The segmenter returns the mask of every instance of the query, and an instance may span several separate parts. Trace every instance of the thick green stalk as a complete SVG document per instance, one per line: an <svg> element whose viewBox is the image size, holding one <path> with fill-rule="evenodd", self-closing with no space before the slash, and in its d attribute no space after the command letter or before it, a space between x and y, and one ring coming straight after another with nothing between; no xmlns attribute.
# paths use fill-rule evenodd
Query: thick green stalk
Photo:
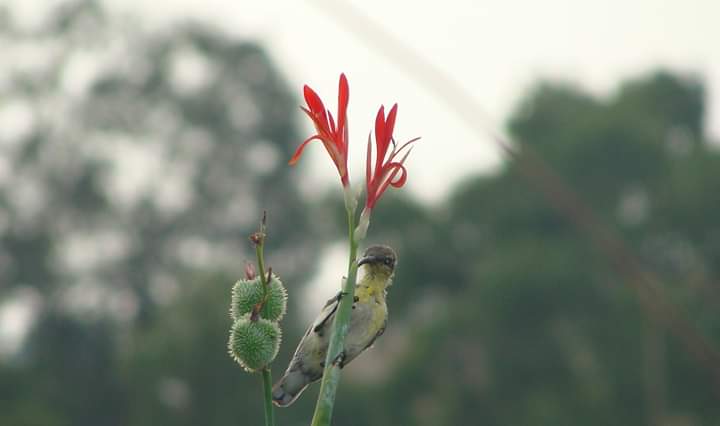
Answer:
<svg viewBox="0 0 720 426"><path fill-rule="evenodd" d="M344 341L348 331L354 296L357 270L356 261L358 242L354 237L355 221L355 209L345 201L348 221L348 233L350 254L349 258L347 278L344 283L342 289L343 293L336 313L328 350L326 358L324 371L319 394L311 426L329 426L340 376L340 366L336 362L344 347Z"/></svg>
<svg viewBox="0 0 720 426"><path fill-rule="evenodd" d="M265 426L274 426L275 422L272 401L272 381L270 369L267 366L262 369L265 419ZM258 242L255 244L259 275L264 289L264 300L266 300L268 292L268 277L265 272L264 257L265 223L264 225L264 218L261 227L261 231L259 234Z"/></svg>
<svg viewBox="0 0 720 426"><path fill-rule="evenodd" d="M264 394L265 423L265 426L274 426L275 423L274 418L274 414L272 402L272 379L270 369L266 366L262 371Z"/></svg>

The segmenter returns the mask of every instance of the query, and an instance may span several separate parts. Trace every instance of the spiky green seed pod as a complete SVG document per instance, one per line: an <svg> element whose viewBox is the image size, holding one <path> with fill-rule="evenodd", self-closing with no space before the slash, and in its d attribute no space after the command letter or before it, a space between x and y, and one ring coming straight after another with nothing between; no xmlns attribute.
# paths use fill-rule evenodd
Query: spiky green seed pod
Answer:
<svg viewBox="0 0 720 426"><path fill-rule="evenodd" d="M253 372L259 370L273 361L278 352L281 339L281 331L278 325L270 320L260 319L256 321L251 321L247 315L235 321L231 328L228 346L230 355L248 372Z"/></svg>
<svg viewBox="0 0 720 426"><path fill-rule="evenodd" d="M232 319L236 320L249 313L253 310L254 306L261 302L264 294L262 283L259 276L252 280L241 280L236 282L232 289L231 312ZM287 300L287 293L285 288L277 276L273 275L269 284L269 293L267 302L260 312L260 317L272 321L280 321L286 312Z"/></svg>

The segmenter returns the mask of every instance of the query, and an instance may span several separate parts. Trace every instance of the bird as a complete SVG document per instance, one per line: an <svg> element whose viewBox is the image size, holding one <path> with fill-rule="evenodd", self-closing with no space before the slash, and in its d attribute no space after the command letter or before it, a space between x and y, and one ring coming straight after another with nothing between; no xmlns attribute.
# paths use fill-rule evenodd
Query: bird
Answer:
<svg viewBox="0 0 720 426"><path fill-rule="evenodd" d="M386 301L387 288L392 284L397 257L393 249L383 245L374 245L367 248L356 264L364 274L355 287L354 296L348 332L344 344L344 349L338 358L340 368L342 368L371 346L384 332L387 326L388 312ZM328 347L337 309L343 295L342 291L328 301L308 329L299 343L286 371L273 387L272 392L273 403L280 407L286 407L293 403L310 384L322 378Z"/></svg>

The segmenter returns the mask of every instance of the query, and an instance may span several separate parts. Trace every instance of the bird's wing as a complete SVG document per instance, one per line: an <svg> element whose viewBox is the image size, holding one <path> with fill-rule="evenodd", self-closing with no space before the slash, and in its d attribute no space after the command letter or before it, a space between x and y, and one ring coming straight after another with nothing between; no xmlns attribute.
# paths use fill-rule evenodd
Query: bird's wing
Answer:
<svg viewBox="0 0 720 426"><path fill-rule="evenodd" d="M293 368L294 364L301 363L301 359L306 350L306 346L310 345L311 346L318 344L318 339L324 340L325 331L328 324L332 324L332 321L339 305L339 302L342 296L342 291L335 296L327 301L322 310L307 330L297 347L291 363L290 368ZM327 345L327 340L325 343L320 345Z"/></svg>
<svg viewBox="0 0 720 426"><path fill-rule="evenodd" d="M341 296L341 292L334 297L328 300L319 315L309 327L297 347L287 371L293 370L297 368L301 369L305 368L303 358L306 354L307 346L313 347L319 344L318 338L322 339L325 330L325 326L334 315L337 309ZM318 360L318 365L321 363Z"/></svg>
<svg viewBox="0 0 720 426"><path fill-rule="evenodd" d="M311 331L316 333L321 336L324 334L324 330L326 325L331 322L331 318L334 316L337 309L339 305L339 302L342 296L342 292L339 292L337 295L327 301L322 310L311 326L306 334L309 334Z"/></svg>

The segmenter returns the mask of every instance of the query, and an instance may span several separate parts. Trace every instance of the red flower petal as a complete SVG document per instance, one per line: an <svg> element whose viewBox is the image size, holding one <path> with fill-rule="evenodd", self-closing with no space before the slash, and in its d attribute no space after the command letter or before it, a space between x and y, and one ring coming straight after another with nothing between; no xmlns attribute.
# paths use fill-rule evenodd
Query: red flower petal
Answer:
<svg viewBox="0 0 720 426"><path fill-rule="evenodd" d="M343 72L340 76L338 92L338 131L342 132L346 131L347 117L347 109L349 101L349 87L347 79Z"/></svg>
<svg viewBox="0 0 720 426"><path fill-rule="evenodd" d="M378 162L383 161L379 154L381 147L385 140L385 127L384 106L381 106L378 111L376 116L375 127L375 136L376 144L378 151Z"/></svg>
<svg viewBox="0 0 720 426"><path fill-rule="evenodd" d="M386 121L386 131L388 143L392 136L394 129L396 118L398 107L397 103L393 105L393 106L388 114Z"/></svg>
<svg viewBox="0 0 720 426"><path fill-rule="evenodd" d="M304 88L304 96L307 104L311 112L310 116L318 130L321 130L327 132L329 131L327 112L321 99L313 89L306 85Z"/></svg>
<svg viewBox="0 0 720 426"><path fill-rule="evenodd" d="M411 144L421 139L420 137L416 137L406 142L402 145L401 145L399 149L393 151L393 152L388 160L388 161L392 162L395 157L399 154L406 148L410 146L410 144Z"/></svg>
<svg viewBox="0 0 720 426"><path fill-rule="evenodd" d="M313 89L306 85L302 88L307 107L301 107L304 113L308 116L315 126L316 134L302 143L289 162L291 165L296 163L308 142L316 139L321 141L339 172L344 187L350 183L347 169L348 151L348 141L347 110L349 98L349 86L345 75L341 73L339 84L337 122L332 114L326 108L320 97Z"/></svg>
<svg viewBox="0 0 720 426"><path fill-rule="evenodd" d="M403 187L406 182L407 178L407 172L406 168L402 165L397 163L390 163L397 168L393 172L393 173L388 180L389 184L394 187L397 188ZM398 170L402 172L400 176L396 181L395 176Z"/></svg>
<svg viewBox="0 0 720 426"><path fill-rule="evenodd" d="M289 161L289 165L294 165L299 159L306 145L310 142L314 140L320 140L322 143L322 139L317 135L314 135L304 141L298 148L292 157Z"/></svg>
<svg viewBox="0 0 720 426"><path fill-rule="evenodd" d="M328 113L329 129L331 134L334 135L338 134L337 133L336 131L335 122L332 113Z"/></svg>
<svg viewBox="0 0 720 426"><path fill-rule="evenodd" d="M324 114L325 108L323 103L321 99L313 89L306 85L304 87L304 97L311 111L316 114Z"/></svg>

